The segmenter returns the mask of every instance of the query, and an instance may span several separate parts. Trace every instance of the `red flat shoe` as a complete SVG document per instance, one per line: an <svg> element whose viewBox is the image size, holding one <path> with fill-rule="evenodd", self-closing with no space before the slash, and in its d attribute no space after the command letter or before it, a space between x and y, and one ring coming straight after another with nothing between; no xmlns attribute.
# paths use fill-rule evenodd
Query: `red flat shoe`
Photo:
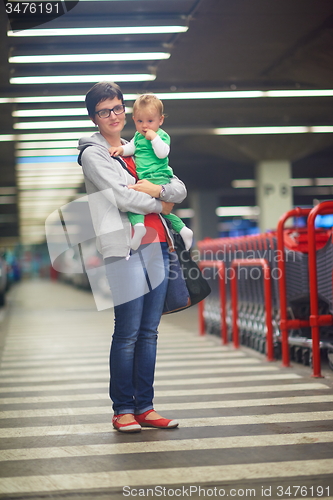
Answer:
<svg viewBox="0 0 333 500"><path fill-rule="evenodd" d="M153 409L145 412L141 414L135 415L134 416L137 422L143 427L150 427L159 428L170 429L178 427L179 423L177 420L172 420L163 418L153 419L146 419L147 415L154 411Z"/></svg>
<svg viewBox="0 0 333 500"><path fill-rule="evenodd" d="M136 422L125 423L123 424L118 421L119 418L125 414L119 414L113 416L112 421L113 427L120 432L126 432L130 433L135 432L140 432L141 430L141 425Z"/></svg>

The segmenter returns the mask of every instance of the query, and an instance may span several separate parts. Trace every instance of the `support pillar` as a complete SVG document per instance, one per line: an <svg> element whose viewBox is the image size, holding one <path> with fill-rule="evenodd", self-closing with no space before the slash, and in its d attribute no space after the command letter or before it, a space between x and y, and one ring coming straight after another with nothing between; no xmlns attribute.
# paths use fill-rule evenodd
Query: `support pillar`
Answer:
<svg viewBox="0 0 333 500"><path fill-rule="evenodd" d="M215 211L219 204L219 198L218 191L214 190L199 190L197 191L192 191L190 195L190 203L191 207L194 211L194 216L191 225L196 241L200 240L206 237L216 238L218 235L218 218Z"/></svg>
<svg viewBox="0 0 333 500"><path fill-rule="evenodd" d="M259 162L256 166L256 202L260 209L259 222L261 233L272 229L276 229L279 218L286 212L293 208L291 181L291 162L287 160L270 160Z"/></svg>

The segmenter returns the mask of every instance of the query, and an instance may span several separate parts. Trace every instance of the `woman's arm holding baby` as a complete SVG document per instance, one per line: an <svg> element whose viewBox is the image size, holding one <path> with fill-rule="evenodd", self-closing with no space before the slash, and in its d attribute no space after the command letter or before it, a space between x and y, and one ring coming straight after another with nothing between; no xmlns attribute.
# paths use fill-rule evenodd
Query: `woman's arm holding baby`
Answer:
<svg viewBox="0 0 333 500"><path fill-rule="evenodd" d="M186 197L187 193L186 188L183 182L175 176L170 179L170 183L163 185L156 185L145 179L139 180L136 184L127 186L129 189L133 189L136 191L143 192L155 198L160 198L164 201L174 203L181 203Z"/></svg>

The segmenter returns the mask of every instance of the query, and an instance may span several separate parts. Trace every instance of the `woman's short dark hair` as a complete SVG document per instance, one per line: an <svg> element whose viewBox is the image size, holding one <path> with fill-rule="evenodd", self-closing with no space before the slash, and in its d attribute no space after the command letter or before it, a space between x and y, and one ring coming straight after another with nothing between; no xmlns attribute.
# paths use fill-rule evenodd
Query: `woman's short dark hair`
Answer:
<svg viewBox="0 0 333 500"><path fill-rule="evenodd" d="M116 83L104 81L97 83L90 89L86 95L85 99L86 107L88 111L88 115L92 118L94 118L95 114L96 105L101 102L110 99L118 98L124 105L124 100L122 92L120 88Z"/></svg>

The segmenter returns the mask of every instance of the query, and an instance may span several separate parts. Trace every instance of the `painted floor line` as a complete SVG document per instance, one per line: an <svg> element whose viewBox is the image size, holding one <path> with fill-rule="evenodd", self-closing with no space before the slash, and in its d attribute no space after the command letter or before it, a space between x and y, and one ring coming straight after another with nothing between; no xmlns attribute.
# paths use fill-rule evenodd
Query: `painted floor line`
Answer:
<svg viewBox="0 0 333 500"><path fill-rule="evenodd" d="M199 389L189 389L159 390L155 392L155 402L157 397L169 397L215 395L230 394L280 392L288 391L288 392L308 390L329 390L328 386L321 383L312 382L310 383L296 383L290 384L230 387L203 388ZM29 397L24 394L20 397L8 398L0 398L0 403L7 404L21 402L31 402L64 401L78 400L95 398L100 399L107 397L108 389L106 384L95 383L97 384L85 384L84 389L93 391L102 389L102 394L94 394L94 393L78 395L68 395L64 394L57 396L33 396ZM0 393L13 393L18 392L22 393L31 392L41 392L73 390L78 390L83 388L81 384L57 385L55 384L50 386L40 386L37 390L36 386L8 387L0 387Z"/></svg>
<svg viewBox="0 0 333 500"><path fill-rule="evenodd" d="M194 366L211 366L212 364L211 360L207 358L208 359L204 359L182 360L164 361L159 358L157 360L156 369L158 370L161 368L185 367ZM246 366L249 362L249 358L237 357L234 356L229 359L213 359L214 366L222 365L227 366L237 365L237 366L245 364ZM259 361L255 359L251 359L250 364Z"/></svg>
<svg viewBox="0 0 333 500"><path fill-rule="evenodd" d="M231 344L222 345L222 343L216 341L217 337L212 338L207 336L201 336L183 331L176 327L177 333L175 336L171 336L169 332L159 331L158 347L165 347L170 348L175 346L180 347L186 347L189 343L193 346L200 345L217 346L223 350L230 349ZM76 320L75 323L70 331L73 336L73 329L77 330L77 337L85 339L91 339L91 326L97 327L95 323L87 328L87 331L82 330L83 326L81 323L79 326ZM47 327L48 335L45 334L45 324L42 324L42 333L35 338L38 340L44 340L51 337L55 339L59 339L59 323L53 333L48 324ZM11 330L8 334L7 338L15 342L20 339L25 340L27 339L26 332L27 325L26 323L21 337L15 337ZM97 331L97 336L96 340L105 341L110 341L111 337L112 329L104 334ZM37 325L33 325L30 330L31 334L30 338L34 341L34 336L33 332ZM65 342L69 338L67 333L63 335ZM102 327L106 327L104 323Z"/></svg>
<svg viewBox="0 0 333 500"><path fill-rule="evenodd" d="M236 373L240 374L243 373L250 374L248 373L265 372L278 372L279 367L270 365L256 365L254 366L242 366L232 367L234 366L222 367L201 368L189 369L189 368L177 370L176 369L170 370L166 370L156 369L155 376L155 381L157 381L159 377L174 376L198 375L209 374Z"/></svg>
<svg viewBox="0 0 333 500"><path fill-rule="evenodd" d="M109 343L107 348L104 347L100 349L93 348L89 348L89 350L85 350L81 347L76 346L70 349L68 345L61 345L61 349L58 349L55 353L55 348L53 345L53 354L49 354L49 349L45 346L45 352L41 352L40 354L36 354L36 349L34 349L32 354L28 356L25 348L22 352L25 354L21 355L19 353L11 354L7 354L4 352L1 359L2 362L36 362L41 361L45 363L45 361L58 361L60 352L63 360L82 359L103 358L109 354L110 346ZM226 359L231 358L245 358L243 351L233 351L229 350L228 352L220 351L220 347L218 347L219 351L224 355ZM39 343L39 353L42 349L42 345Z"/></svg>
<svg viewBox="0 0 333 500"><path fill-rule="evenodd" d="M158 360L163 360L186 359L221 359L228 358L226 359L235 358L241 358L246 357L244 353L240 351L230 352L222 352L216 350L208 353L203 352L193 353L183 352L185 353L163 354L159 353ZM58 355L59 357L65 349L67 353L66 345L64 345ZM49 349L53 349L53 345L51 342ZM108 353L109 349L105 349L105 353ZM65 356L68 357L70 360L70 356ZM75 354L78 354L77 350ZM45 345L44 347L48 349Z"/></svg>
<svg viewBox="0 0 333 500"><path fill-rule="evenodd" d="M281 398L256 399L229 401L211 401L187 403L179 403L161 404L155 406L158 411L178 410L209 409L258 407L267 406L280 406L302 404L333 403L333 395L316 396ZM69 407L49 409L8 410L0 411L0 419L32 418L39 417L57 417L73 415L95 415L111 413L111 404L110 400L106 399L105 406L73 407Z"/></svg>
<svg viewBox="0 0 333 500"><path fill-rule="evenodd" d="M60 359L44 361L44 359L39 362L33 361L31 363L11 362L1 362L1 369L14 368L19 368L23 367L32 368L58 367L62 369L62 366L73 366L77 365L90 366L106 364L108 365L109 357L109 353L105 353L98 357L91 358L87 361L85 357L79 359L69 360L58 360ZM214 359L214 365L216 366L220 364L228 366L231 365L239 366L246 365L267 365L264 361L253 358L235 357L237 358L232 357L231 359ZM157 369L160 367L189 366L203 366L207 365L211 366L211 363L209 359L205 360L183 361L162 361L158 360Z"/></svg>
<svg viewBox="0 0 333 500"><path fill-rule="evenodd" d="M304 378L302 376L291 372L284 373L276 373L261 375L249 375L246 373L238 376L216 377L193 378L187 379L186 378L178 379L156 380L155 387L163 386L196 385L220 383L222 384L238 382L246 382L260 380L270 381L273 380L292 380ZM85 386L85 380L91 380L93 376L89 373L81 374L71 374L42 376L10 377L1 377L1 384L16 383L34 383L32 382L39 383L56 381L54 382L82 379L81 387ZM106 383L107 383L109 375L106 369L104 374L97 374L95 378L105 379Z"/></svg>
<svg viewBox="0 0 333 500"><path fill-rule="evenodd" d="M333 474L333 459L321 459L319 460L307 460L280 462L267 462L263 463L216 466L209 466L135 470L113 471L95 473L57 474L59 475L0 478L0 491L4 493L26 493L56 491L108 488L143 485L147 486L166 485L197 485L200 479L200 483L211 483L258 479L301 477L315 476L321 474Z"/></svg>
<svg viewBox="0 0 333 500"><path fill-rule="evenodd" d="M323 432L288 434L258 435L254 436L240 436L207 438L185 439L147 442L141 443L139 442L96 445L65 446L53 447L11 449L1 450L0 462L16 460L26 460L81 457L126 454L166 452L177 451L186 451L241 448L289 446L318 443L329 443L333 442L333 432Z"/></svg>
<svg viewBox="0 0 333 500"><path fill-rule="evenodd" d="M333 411L318 411L320 412L288 413L261 415L247 415L227 417L214 417L183 419L179 419L181 428L188 428L220 426L239 425L250 425L280 423L307 422L330 420L333 418ZM15 428L0 428L0 438L15 438L41 436L88 434L113 432L110 414L110 423L71 424L65 425L43 426L35 426ZM143 430L152 430L146 428Z"/></svg>
<svg viewBox="0 0 333 500"><path fill-rule="evenodd" d="M163 390L156 391L155 397L172 397L204 395L231 394L242 393L246 394L251 393L261 393L287 391L293 392L299 390L316 390L329 389L329 387L321 383L314 383L307 383L275 385L270 385L239 387L232 386L234 387L223 388L219 387L215 388L195 389Z"/></svg>
<svg viewBox="0 0 333 500"><path fill-rule="evenodd" d="M192 369L187 368L182 370L161 370L157 368L155 372L155 378L164 376L191 375L228 373L241 373L264 372L277 372L279 367L272 365L259 365L252 366L240 366L232 367L234 366L222 367L198 368ZM83 372L96 373L100 373L105 374L106 368L106 363L92 366L88 364L78 367L69 366L58 368L60 367L38 368L31 368L23 370L16 370L12 369L8 370L0 370L0 377L11 376L34 375L39 375L59 373L59 369L62 374L75 374Z"/></svg>
<svg viewBox="0 0 333 500"><path fill-rule="evenodd" d="M179 347L170 348L165 347L165 348L159 346L158 349L157 355L161 356L173 354L187 354L191 353L195 354L200 353L218 353L225 354L230 352L230 349L224 348L223 350L223 346L218 346L214 345L210 346L203 345L199 346L188 346L182 345ZM54 345L54 341L48 338L48 340L42 339L35 343L44 348L50 345ZM61 343L59 339L55 340L60 343L62 347L65 351L68 344L64 339ZM84 339L80 338L80 342L84 342ZM108 341L107 348L110 346ZM108 349L104 350L107 354ZM82 350L79 346L79 352ZM69 344L71 347L72 343Z"/></svg>
<svg viewBox="0 0 333 500"><path fill-rule="evenodd" d="M112 330L106 325L107 317L99 321L93 318L86 317L78 329L77 317L69 315L63 317L59 317L59 313L48 319L42 318L39 310L36 315L36 319L32 319L30 314L26 314L25 318L21 317L17 322L12 318L9 334L11 338L19 338L26 339L25 332L25 327L31 327L31 338L45 338L45 325L52 336L61 338L66 336L67 330L71 331L73 337L80 336L81 330L84 337L91 338L91 326L99 326L99 330L97 333L97 338L107 338ZM208 335L201 336L194 330L185 329L178 326L171 327L161 323L159 327L159 333L161 336L168 335L160 340L167 341L171 338L175 338L179 342L183 342L185 337L189 337L200 340L203 339L210 340L213 338ZM66 330L58 330L58 325L62 325ZM58 320L55 325L54 320ZM64 314L66 311L60 311Z"/></svg>
<svg viewBox="0 0 333 500"><path fill-rule="evenodd" d="M101 344L105 342L109 342L113 332L113 323L111 320L109 329L105 331L105 322L98 324L94 322L85 325L85 321L80 322L78 327L78 322L75 318L73 324L68 324L68 317L65 323L59 322L59 315L49 323L43 322L39 317L39 323L29 324L28 318L23 322L22 331L14 333L11 325L7 338L7 343L14 347L19 340L28 345L27 336L27 328L30 332L29 338L32 342L36 342L61 339L65 341L65 343L70 344L80 338L92 344L91 327L97 328L95 339L97 344ZM187 341L195 340L199 342L212 341L212 339L201 337L197 334L176 328L176 332L171 333L159 330L159 341L164 345L169 344L171 349L172 344L183 344ZM40 333L36 332L38 328L41 328ZM227 345L220 346L227 349ZM45 334L45 329L47 329L48 335Z"/></svg>

